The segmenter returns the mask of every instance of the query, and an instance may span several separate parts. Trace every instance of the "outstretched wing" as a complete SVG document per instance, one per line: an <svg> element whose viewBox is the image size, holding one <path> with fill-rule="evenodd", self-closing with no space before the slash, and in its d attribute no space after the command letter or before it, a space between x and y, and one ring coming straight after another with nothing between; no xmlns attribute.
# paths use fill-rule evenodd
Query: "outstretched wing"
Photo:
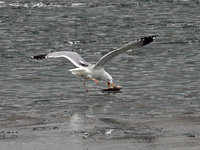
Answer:
<svg viewBox="0 0 200 150"><path fill-rule="evenodd" d="M99 67L103 67L109 60L116 56L129 50L133 50L132 49L146 45L152 42L156 37L157 36L149 36L147 37L141 38L133 42L129 43L118 49L110 52L103 56L95 65L94 69Z"/></svg>
<svg viewBox="0 0 200 150"><path fill-rule="evenodd" d="M71 61L76 67L86 67L90 65L90 63L86 62L79 54L75 52L66 51L63 51L59 52L54 52L47 54L45 54L34 56L29 57L33 59L38 59L51 58L55 58L64 57Z"/></svg>

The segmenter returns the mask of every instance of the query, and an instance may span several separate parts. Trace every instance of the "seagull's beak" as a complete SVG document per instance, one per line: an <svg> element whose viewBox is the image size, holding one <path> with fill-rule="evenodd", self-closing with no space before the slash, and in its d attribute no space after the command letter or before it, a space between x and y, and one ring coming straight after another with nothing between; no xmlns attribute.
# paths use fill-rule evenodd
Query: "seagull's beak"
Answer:
<svg viewBox="0 0 200 150"><path fill-rule="evenodd" d="M110 83L113 87L114 89L115 85L112 83Z"/></svg>
<svg viewBox="0 0 200 150"><path fill-rule="evenodd" d="M114 89L115 87L115 85L113 83L107 82L108 86L109 89L111 84L112 85Z"/></svg>

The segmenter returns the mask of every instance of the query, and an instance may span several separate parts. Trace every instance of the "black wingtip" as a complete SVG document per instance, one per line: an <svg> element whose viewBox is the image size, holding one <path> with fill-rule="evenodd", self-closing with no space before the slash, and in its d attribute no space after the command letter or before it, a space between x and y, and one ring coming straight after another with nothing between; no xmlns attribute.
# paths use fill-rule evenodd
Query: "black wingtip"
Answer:
<svg viewBox="0 0 200 150"><path fill-rule="evenodd" d="M145 37L140 39L142 42L142 46L146 45L152 42L156 39L156 36L147 36L149 37Z"/></svg>
<svg viewBox="0 0 200 150"><path fill-rule="evenodd" d="M46 58L47 54L40 54L42 55L32 56L29 58L33 59L42 59Z"/></svg>

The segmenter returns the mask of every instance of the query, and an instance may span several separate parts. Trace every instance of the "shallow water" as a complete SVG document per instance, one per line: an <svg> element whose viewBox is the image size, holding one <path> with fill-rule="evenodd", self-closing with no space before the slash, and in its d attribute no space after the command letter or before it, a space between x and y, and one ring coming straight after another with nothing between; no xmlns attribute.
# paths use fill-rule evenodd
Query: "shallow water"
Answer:
<svg viewBox="0 0 200 150"><path fill-rule="evenodd" d="M1 61L0 66L0 112L1 116L24 115L33 117L40 116L48 116L80 114L91 117L98 118L117 118L124 116L132 118L137 117L170 117L182 115L198 116L199 112L200 82L199 78L200 70L200 60L199 42L200 36L199 5L200 1L196 0L168 0L161 1L157 0L123 1L110 0L105 3L104 1L63 1L65 0L43 2L33 1L29 2L21 0L17 1L0 1L0 57ZM100 86L88 80L86 85L94 91L86 92L82 84L82 80L70 74L68 70L74 67L68 60L64 59L32 60L28 58L33 55L65 50L78 52L88 62L95 62L100 59L103 55L112 50L118 48L131 41L149 35L158 35L157 40L150 44L144 47L136 49L130 53L121 55L112 60L105 68L114 77L114 84L123 86L122 93L102 93L101 89L107 86L102 80Z"/></svg>

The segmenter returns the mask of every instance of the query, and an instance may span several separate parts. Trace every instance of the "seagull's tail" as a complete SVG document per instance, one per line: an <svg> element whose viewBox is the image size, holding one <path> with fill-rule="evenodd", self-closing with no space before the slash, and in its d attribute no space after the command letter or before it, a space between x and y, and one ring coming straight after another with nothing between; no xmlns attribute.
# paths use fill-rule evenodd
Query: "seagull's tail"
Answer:
<svg viewBox="0 0 200 150"><path fill-rule="evenodd" d="M69 71L74 75L79 76L83 76L83 75L86 70L83 68L76 68L74 69L70 69Z"/></svg>

